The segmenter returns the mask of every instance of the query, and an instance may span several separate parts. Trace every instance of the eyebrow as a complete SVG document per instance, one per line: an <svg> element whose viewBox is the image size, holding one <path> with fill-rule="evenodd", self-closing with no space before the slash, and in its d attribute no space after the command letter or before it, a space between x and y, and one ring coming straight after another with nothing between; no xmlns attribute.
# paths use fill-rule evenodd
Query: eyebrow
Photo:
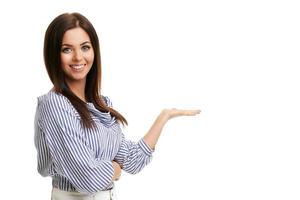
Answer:
<svg viewBox="0 0 300 200"><path fill-rule="evenodd" d="M91 42L87 41L86 41L80 44L80 46L90 43L89 44L91 44ZM74 45L64 43L64 44L61 45L63 46L72 46Z"/></svg>

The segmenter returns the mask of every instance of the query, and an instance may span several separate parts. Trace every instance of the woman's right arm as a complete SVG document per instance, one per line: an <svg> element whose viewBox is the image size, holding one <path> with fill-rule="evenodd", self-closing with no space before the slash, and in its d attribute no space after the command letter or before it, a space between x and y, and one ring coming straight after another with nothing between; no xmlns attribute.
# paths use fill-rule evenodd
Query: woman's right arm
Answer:
<svg viewBox="0 0 300 200"><path fill-rule="evenodd" d="M50 98L39 101L38 110L39 114L38 125L45 134L46 141L58 174L67 177L78 191L91 194L98 191L107 189L115 179L117 179L120 173L117 166L110 160L102 160L95 158L95 154L86 141L80 125L80 121L71 108L69 103L62 96L54 95Z"/></svg>

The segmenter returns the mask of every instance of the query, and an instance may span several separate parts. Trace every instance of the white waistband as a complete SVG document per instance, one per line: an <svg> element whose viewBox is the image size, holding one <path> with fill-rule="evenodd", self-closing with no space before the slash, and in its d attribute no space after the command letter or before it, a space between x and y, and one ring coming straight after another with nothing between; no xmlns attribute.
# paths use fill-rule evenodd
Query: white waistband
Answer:
<svg viewBox="0 0 300 200"><path fill-rule="evenodd" d="M82 193L76 192L71 192L65 191L55 188L53 188L52 191L52 195L51 199L54 200L86 200L91 199L91 197L95 200L115 200L115 198L114 189L109 190L105 191L100 191L94 194L90 195Z"/></svg>

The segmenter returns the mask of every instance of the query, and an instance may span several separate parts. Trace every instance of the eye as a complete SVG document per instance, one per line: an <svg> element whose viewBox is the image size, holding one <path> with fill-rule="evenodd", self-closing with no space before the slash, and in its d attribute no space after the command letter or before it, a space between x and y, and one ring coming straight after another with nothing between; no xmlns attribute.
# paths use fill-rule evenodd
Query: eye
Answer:
<svg viewBox="0 0 300 200"><path fill-rule="evenodd" d="M88 45L84 45L83 47L82 45L82 50L85 51L91 50L89 49L92 48Z"/></svg>
<svg viewBox="0 0 300 200"><path fill-rule="evenodd" d="M63 48L62 51L64 53L70 53L72 50L69 48Z"/></svg>

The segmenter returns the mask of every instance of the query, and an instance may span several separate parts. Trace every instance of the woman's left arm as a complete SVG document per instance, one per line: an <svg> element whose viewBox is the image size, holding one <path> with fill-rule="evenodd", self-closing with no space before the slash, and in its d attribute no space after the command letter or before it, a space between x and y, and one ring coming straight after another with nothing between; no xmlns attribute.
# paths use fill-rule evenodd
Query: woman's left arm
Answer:
<svg viewBox="0 0 300 200"><path fill-rule="evenodd" d="M155 149L155 146L161 134L163 128L168 121L169 120L176 117L183 116L194 116L200 113L202 111L198 110L191 110L173 109L163 109L153 124L150 129L144 137L144 141L151 147L149 148Z"/></svg>
<svg viewBox="0 0 300 200"><path fill-rule="evenodd" d="M123 170L131 174L135 174L139 172L150 162L152 157L152 153L154 152L155 146L159 138L163 128L167 121L175 117L182 116L193 116L200 113L200 110L190 110L168 109L164 109L159 115L145 136L137 143L127 140L125 140L124 135L122 141L121 146L115 158L116 162L117 162L121 165Z"/></svg>
<svg viewBox="0 0 300 200"><path fill-rule="evenodd" d="M154 152L155 146L159 138L163 128L167 121L173 118L181 116L193 116L199 114L201 110L191 110L169 109L164 109L160 113L151 127L144 137L138 142L134 142L125 139L124 134L123 136L121 144L117 154L114 159L122 168L125 171L131 174L135 174L139 172L151 161L152 157L152 153ZM111 101L107 96L103 96L106 103L109 107L113 107Z"/></svg>

